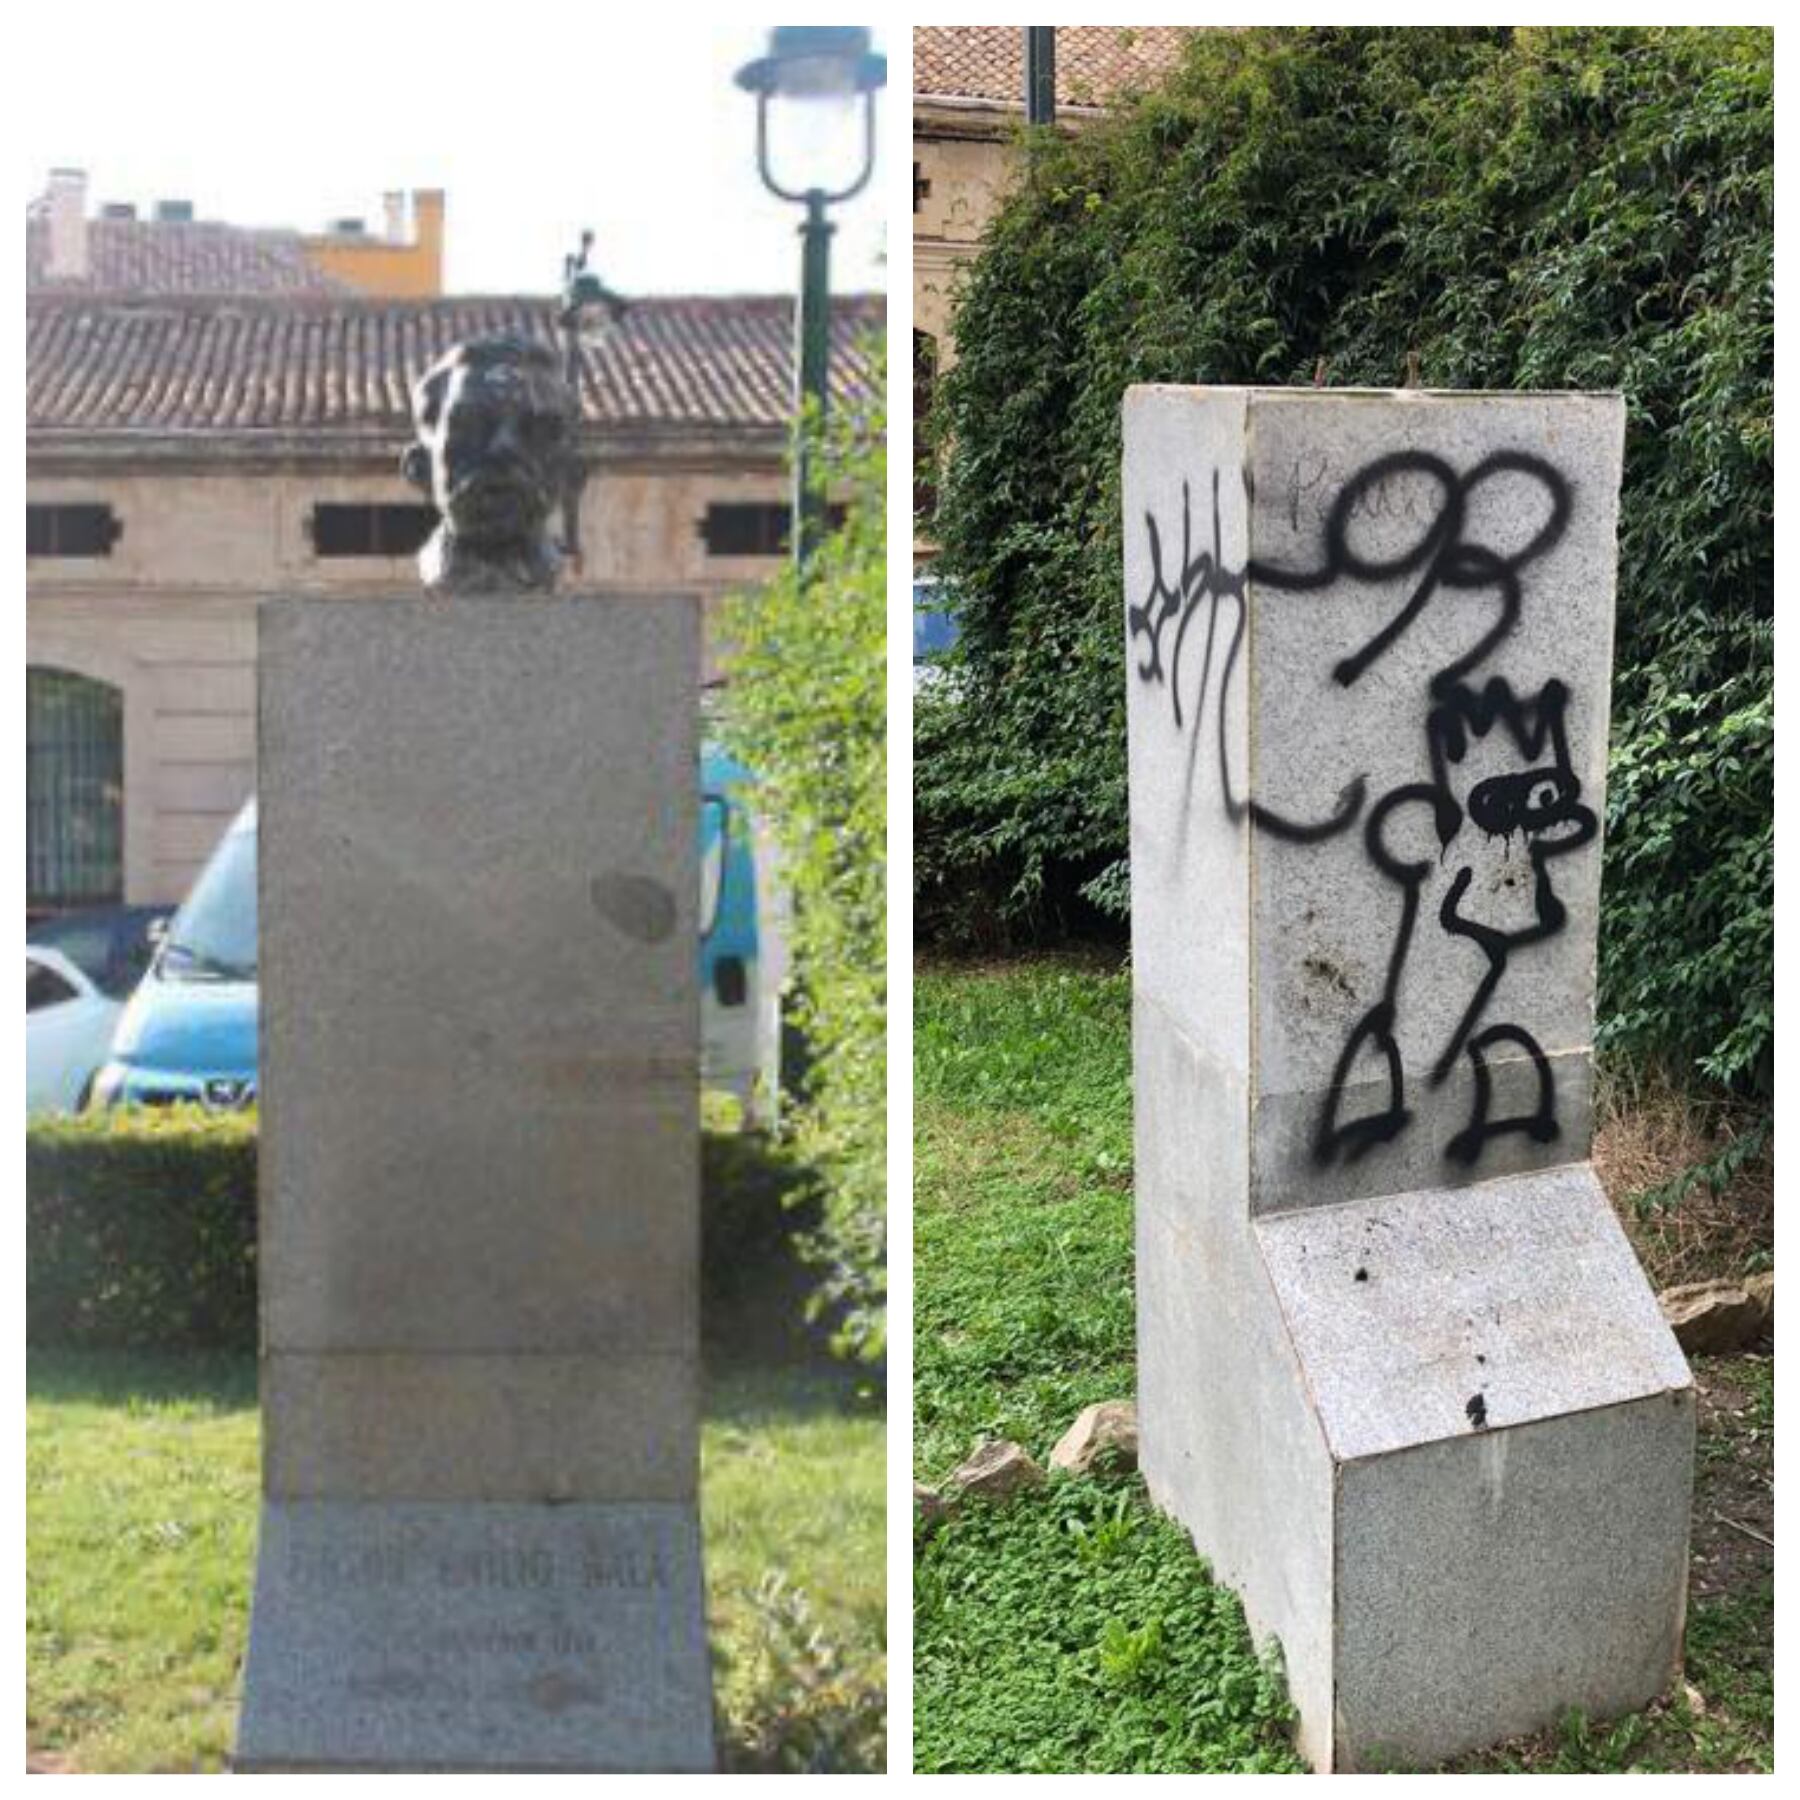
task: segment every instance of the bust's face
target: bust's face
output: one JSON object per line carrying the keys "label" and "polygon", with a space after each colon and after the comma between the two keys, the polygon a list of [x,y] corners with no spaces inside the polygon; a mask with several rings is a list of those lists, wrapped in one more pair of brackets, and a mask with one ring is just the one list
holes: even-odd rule
{"label": "bust's face", "polygon": [[453,369],[435,427],[421,439],[430,454],[432,497],[454,533],[472,544],[489,545],[534,541],[561,498],[572,452],[572,423],[561,381],[547,370],[505,363],[486,367],[460,367]]}

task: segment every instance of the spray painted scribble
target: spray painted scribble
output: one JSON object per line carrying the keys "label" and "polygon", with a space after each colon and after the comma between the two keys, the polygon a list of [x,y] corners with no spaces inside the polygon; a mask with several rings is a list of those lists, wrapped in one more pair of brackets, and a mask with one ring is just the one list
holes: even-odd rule
{"label": "spray painted scribble", "polygon": [[[1127,612],[1139,680],[1168,687],[1175,725],[1188,741],[1190,790],[1215,655],[1219,658],[1217,753],[1220,795],[1227,815],[1289,843],[1320,844],[1362,822],[1367,859],[1400,891],[1400,913],[1381,995],[1352,1028],[1340,1052],[1311,1146],[1315,1162],[1353,1161],[1399,1135],[1412,1119],[1396,1031],[1400,989],[1432,863],[1405,848],[1421,821],[1451,876],[1436,918],[1439,930],[1477,945],[1487,966],[1426,1076],[1437,1087],[1466,1055],[1472,1074],[1470,1119],[1443,1149],[1448,1159],[1467,1166],[1497,1137],[1518,1132],[1545,1143],[1558,1135],[1553,1071],[1531,1031],[1512,1021],[1488,1022],[1512,955],[1561,933],[1567,914],[1552,881],[1552,864],[1596,838],[1598,820],[1582,803],[1567,736],[1568,689],[1556,679],[1521,697],[1503,675],[1476,676],[1516,629],[1526,600],[1522,572],[1563,538],[1573,507],[1568,485],[1552,464],[1525,452],[1498,451],[1461,475],[1441,456],[1411,449],[1374,459],[1325,501],[1322,469],[1295,472],[1288,499],[1290,523],[1300,524],[1303,498],[1320,509],[1323,551],[1314,567],[1294,568],[1253,560],[1233,571],[1222,558],[1217,472],[1213,474],[1210,547],[1193,544],[1191,495],[1184,485],[1179,561],[1171,570],[1163,527],[1152,514],[1144,517],[1151,571],[1149,593]],[[1246,628],[1249,583],[1302,593],[1398,580],[1408,584],[1406,599],[1363,644],[1331,666],[1330,680],[1350,689],[1404,637],[1431,605],[1464,596],[1489,610],[1474,614],[1474,642],[1433,670],[1421,696],[1424,778],[1397,786],[1367,806],[1367,772],[1348,771],[1335,805],[1322,819],[1289,819],[1240,792],[1231,767],[1226,719]],[[1523,544],[1504,554],[1470,534],[1471,497],[1502,476],[1539,488],[1546,516]],[[1509,910],[1475,892],[1475,835],[1525,843],[1530,891]],[[1505,1044],[1524,1052],[1536,1075],[1536,1101],[1523,1113],[1494,1117],[1489,1054]],[[1363,1058],[1385,1069],[1386,1103],[1341,1117],[1349,1076]],[[1403,528],[1399,546],[1379,557],[1357,550],[1352,523],[1372,517]],[[1196,706],[1185,710],[1183,668],[1191,628],[1205,620]]]}

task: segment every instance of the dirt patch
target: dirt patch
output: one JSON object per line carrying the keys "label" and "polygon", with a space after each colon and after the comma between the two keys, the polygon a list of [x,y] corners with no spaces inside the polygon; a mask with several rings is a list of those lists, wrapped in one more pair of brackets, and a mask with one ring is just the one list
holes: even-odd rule
{"label": "dirt patch", "polygon": [[1695,1359],[1698,1429],[1696,1480],[1693,1506],[1691,1596],[1696,1600],[1744,1589],[1772,1574],[1774,1557],[1773,1437],[1765,1395],[1772,1377],[1772,1356],[1753,1355]]}

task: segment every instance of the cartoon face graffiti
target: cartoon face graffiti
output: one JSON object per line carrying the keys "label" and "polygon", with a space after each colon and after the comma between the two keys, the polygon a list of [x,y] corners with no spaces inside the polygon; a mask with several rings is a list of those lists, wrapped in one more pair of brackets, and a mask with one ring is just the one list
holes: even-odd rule
{"label": "cartoon face graffiti", "polygon": [[[1354,1023],[1342,1046],[1313,1135],[1314,1162],[1354,1161],[1398,1136],[1411,1121],[1398,1031],[1403,980],[1422,917],[1479,952],[1469,993],[1426,1076],[1435,1088],[1465,1059],[1471,1072],[1469,1121],[1442,1149],[1454,1163],[1472,1164],[1492,1138],[1520,1132],[1542,1143],[1557,1136],[1554,1079],[1544,1051],[1523,1025],[1488,1020],[1512,956],[1562,931],[1567,913],[1553,881],[1553,864],[1596,838],[1599,822],[1584,804],[1568,740],[1568,690],[1556,680],[1522,697],[1500,676],[1472,679],[1513,633],[1525,602],[1521,572],[1561,539],[1573,506],[1567,485],[1543,459],[1514,450],[1491,454],[1464,475],[1426,451],[1402,451],[1370,462],[1318,508],[1324,553],[1315,566],[1295,569],[1252,560],[1238,571],[1222,567],[1215,477],[1211,548],[1196,550],[1184,515],[1179,568],[1164,566],[1165,533],[1147,517],[1152,591],[1128,616],[1130,638],[1146,640],[1135,669],[1140,681],[1168,686],[1177,726],[1198,736],[1215,654],[1222,659],[1217,701],[1219,782],[1227,814],[1297,847],[1324,843],[1361,821],[1367,859],[1399,892],[1400,910],[1382,992]],[[1238,793],[1222,726],[1246,626],[1246,588],[1252,583],[1297,593],[1398,581],[1405,599],[1360,646],[1331,666],[1332,681],[1351,688],[1401,641],[1441,596],[1483,596],[1474,642],[1429,672],[1421,776],[1368,800],[1366,772],[1348,769],[1335,805],[1314,820],[1285,817]],[[1538,511],[1514,506],[1507,516],[1529,520],[1522,540],[1507,549],[1485,540],[1477,498],[1504,480],[1538,492]],[[1488,1055],[1502,1044],[1523,1055],[1536,1075],[1536,1102],[1521,1112],[1496,1114]],[[1181,663],[1188,641],[1201,646],[1200,705],[1183,715]],[[1345,1113],[1352,1070],[1362,1071],[1354,1116]]]}

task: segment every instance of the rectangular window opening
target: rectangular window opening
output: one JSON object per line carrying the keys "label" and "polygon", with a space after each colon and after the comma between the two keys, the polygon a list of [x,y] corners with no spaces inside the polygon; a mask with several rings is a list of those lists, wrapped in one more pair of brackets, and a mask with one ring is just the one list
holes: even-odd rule
{"label": "rectangular window opening", "polygon": [[316,503],[309,526],[317,557],[375,557],[400,558],[416,554],[438,525],[438,514],[433,506],[420,504]]}
{"label": "rectangular window opening", "polygon": [[27,555],[31,557],[99,558],[110,556],[112,547],[123,531],[111,506],[103,503],[27,504]]}
{"label": "rectangular window opening", "polygon": [[[709,556],[784,556],[790,548],[791,511],[788,502],[760,502],[752,503],[710,503],[698,530]],[[839,502],[826,507],[827,530],[836,530],[845,522],[846,508]]]}

